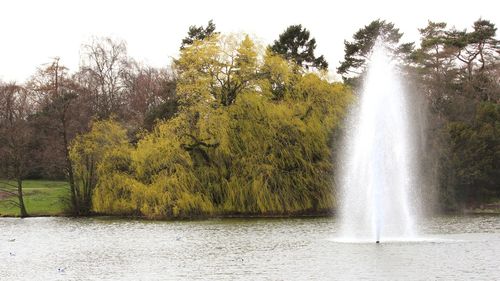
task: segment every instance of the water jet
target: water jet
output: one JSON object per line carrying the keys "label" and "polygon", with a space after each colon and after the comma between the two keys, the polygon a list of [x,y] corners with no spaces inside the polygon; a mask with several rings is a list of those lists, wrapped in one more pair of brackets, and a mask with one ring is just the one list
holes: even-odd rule
{"label": "water jet", "polygon": [[393,57],[387,47],[381,42],[376,42],[368,61],[368,67],[357,105],[352,111],[349,121],[343,156],[340,165],[343,169],[340,179],[341,191],[340,219],[341,223],[341,237],[351,240],[374,241],[379,244],[381,238],[401,240],[410,239],[415,235],[415,212],[412,203],[413,198],[411,192],[415,183],[413,172],[415,159],[411,135],[409,108],[407,102],[407,92],[402,85]]}

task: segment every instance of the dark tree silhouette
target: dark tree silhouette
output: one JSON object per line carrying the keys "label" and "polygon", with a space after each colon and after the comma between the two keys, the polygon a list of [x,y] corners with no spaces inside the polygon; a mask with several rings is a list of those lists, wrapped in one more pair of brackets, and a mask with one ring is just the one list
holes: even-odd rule
{"label": "dark tree silhouette", "polygon": [[285,59],[293,61],[298,65],[307,69],[314,67],[320,69],[328,69],[328,64],[322,55],[317,58],[314,53],[316,46],[316,42],[315,38],[310,38],[310,33],[307,29],[302,27],[302,25],[291,25],[280,35],[278,40],[275,40],[273,45],[270,47],[272,51],[283,56]]}
{"label": "dark tree silhouette", "polygon": [[195,40],[202,40],[209,36],[213,34],[217,34],[217,32],[215,32],[216,26],[213,22],[213,20],[210,20],[207,25],[206,27],[200,26],[196,26],[194,25],[189,27],[188,34],[188,36],[183,39],[182,42],[180,49],[182,50],[183,49],[190,45],[192,45]]}

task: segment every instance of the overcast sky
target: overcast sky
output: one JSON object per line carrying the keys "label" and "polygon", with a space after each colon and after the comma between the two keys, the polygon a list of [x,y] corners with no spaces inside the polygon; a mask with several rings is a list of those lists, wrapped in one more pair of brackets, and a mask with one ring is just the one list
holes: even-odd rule
{"label": "overcast sky", "polygon": [[256,0],[252,1],[224,0],[157,1],[149,0],[132,1],[126,0],[1,0],[0,5],[0,79],[7,81],[23,81],[35,72],[36,68],[57,56],[72,72],[78,69],[80,46],[94,36],[109,36],[126,40],[130,57],[157,67],[169,65],[172,57],[178,56],[178,48],[190,25],[205,25],[210,19],[214,20],[218,31],[223,33],[244,32],[256,37],[262,44],[269,44],[290,24],[303,24],[317,41],[317,54],[324,54],[333,73],[343,55],[343,40],[351,38],[353,33],[374,19],[381,18],[395,23],[405,35],[404,41],[416,41],[419,37],[417,28],[426,26],[427,20],[443,21],[460,29],[469,28],[476,19],[482,17],[500,25],[500,0],[441,1],[437,0],[364,1],[356,0],[332,1],[322,0]]}

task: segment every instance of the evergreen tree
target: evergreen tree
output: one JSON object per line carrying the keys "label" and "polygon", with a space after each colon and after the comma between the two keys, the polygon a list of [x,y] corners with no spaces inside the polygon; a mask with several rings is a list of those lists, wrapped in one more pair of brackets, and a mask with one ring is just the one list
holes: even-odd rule
{"label": "evergreen tree", "polygon": [[180,49],[182,50],[188,46],[192,45],[195,40],[203,40],[213,34],[217,34],[219,33],[215,32],[216,26],[213,22],[213,20],[210,20],[207,25],[206,27],[193,25],[189,27],[188,34],[188,36],[183,39],[182,42]]}
{"label": "evergreen tree", "polygon": [[315,38],[310,38],[310,33],[307,29],[302,27],[302,25],[291,25],[283,32],[270,48],[274,52],[283,56],[285,59],[293,61],[298,65],[307,69],[311,67],[322,69],[327,69],[328,65],[323,56],[316,57],[314,54],[316,47],[316,42]]}
{"label": "evergreen tree", "polygon": [[413,47],[414,43],[405,43],[399,44],[400,40],[403,35],[393,23],[387,22],[384,20],[377,19],[366,26],[358,30],[353,36],[353,41],[345,41],[345,51],[344,60],[337,69],[337,72],[342,75],[345,80],[349,81],[349,78],[358,76],[364,73],[366,65],[365,62],[377,40],[382,40],[394,54],[404,59],[408,58],[413,51]]}

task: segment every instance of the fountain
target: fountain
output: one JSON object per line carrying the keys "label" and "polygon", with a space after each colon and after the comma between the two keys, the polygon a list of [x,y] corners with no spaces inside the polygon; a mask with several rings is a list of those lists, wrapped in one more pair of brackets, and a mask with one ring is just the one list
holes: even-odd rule
{"label": "fountain", "polygon": [[413,198],[411,192],[415,183],[413,176],[415,158],[412,152],[412,148],[409,112],[405,92],[396,69],[396,63],[383,43],[377,42],[373,48],[368,64],[368,70],[359,99],[359,106],[352,111],[346,141],[346,146],[341,164],[343,171],[339,181],[342,189],[340,211],[340,240],[348,241],[367,242],[410,240],[415,236],[415,210],[411,203]]}

